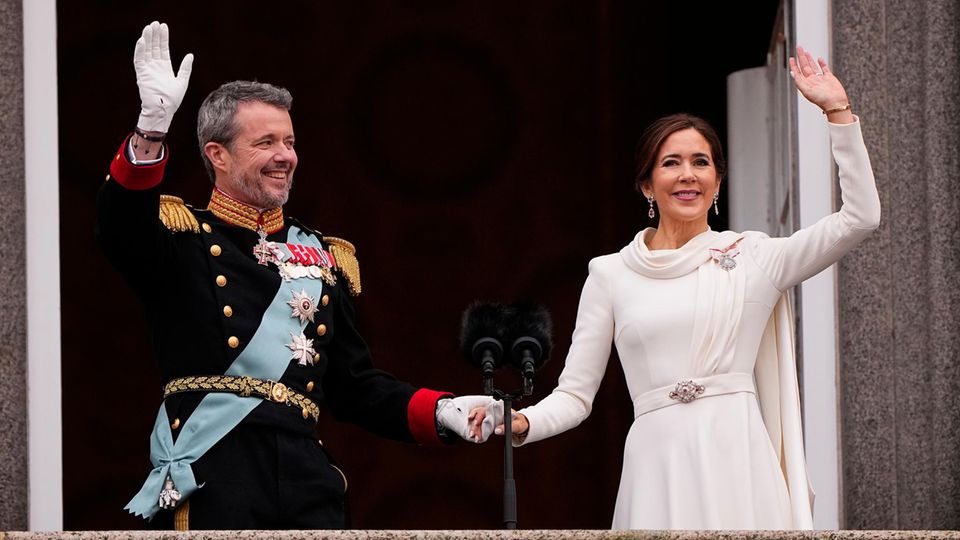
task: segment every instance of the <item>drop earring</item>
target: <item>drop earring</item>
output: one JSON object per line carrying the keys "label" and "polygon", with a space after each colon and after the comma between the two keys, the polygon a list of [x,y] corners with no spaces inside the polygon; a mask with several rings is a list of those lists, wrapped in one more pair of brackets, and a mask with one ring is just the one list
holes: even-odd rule
{"label": "drop earring", "polygon": [[656,217],[656,213],[654,207],[654,199],[652,196],[648,196],[646,197],[650,207],[649,206],[648,216],[650,219],[654,219]]}
{"label": "drop earring", "polygon": [[715,215],[719,215],[718,203],[719,191],[716,191],[713,198],[713,203],[715,214]]}

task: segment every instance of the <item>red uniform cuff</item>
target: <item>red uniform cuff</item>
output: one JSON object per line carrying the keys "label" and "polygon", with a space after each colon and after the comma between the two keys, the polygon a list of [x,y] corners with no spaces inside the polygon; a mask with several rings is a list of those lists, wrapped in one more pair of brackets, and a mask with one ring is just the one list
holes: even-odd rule
{"label": "red uniform cuff", "polygon": [[442,442],[438,434],[436,424],[436,410],[437,402],[442,398],[454,397],[449,393],[436,391],[428,389],[420,389],[413,395],[408,403],[408,426],[415,441],[420,444],[440,445]]}
{"label": "red uniform cuff", "polygon": [[165,146],[164,151],[164,157],[160,162],[149,165],[135,165],[130,162],[127,156],[127,148],[130,136],[127,136],[111,162],[110,171],[111,177],[125,188],[133,190],[145,190],[157,186],[161,182],[169,153]]}

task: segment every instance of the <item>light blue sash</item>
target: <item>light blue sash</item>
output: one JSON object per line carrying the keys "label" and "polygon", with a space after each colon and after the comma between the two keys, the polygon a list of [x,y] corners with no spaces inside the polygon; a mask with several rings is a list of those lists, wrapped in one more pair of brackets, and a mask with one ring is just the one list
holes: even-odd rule
{"label": "light blue sash", "polygon": [[[143,486],[124,509],[150,520],[159,510],[159,496],[168,473],[181,495],[180,502],[186,501],[193,492],[199,489],[190,464],[198,459],[245,418],[263,399],[258,397],[246,397],[225,393],[208,393],[183,425],[175,444],[165,406],[161,404],[151,437],[151,461],[154,467]],[[322,280],[305,278],[290,281],[281,280],[280,288],[263,316],[260,325],[249,343],[226,371],[225,375],[246,376],[262,379],[279,380],[289,364],[292,351],[285,345],[291,342],[293,335],[299,336],[307,325],[291,314],[292,310],[288,303],[294,291],[305,290],[312,298],[319,299],[322,292]],[[292,225],[288,232],[288,242],[321,248],[320,240]]]}

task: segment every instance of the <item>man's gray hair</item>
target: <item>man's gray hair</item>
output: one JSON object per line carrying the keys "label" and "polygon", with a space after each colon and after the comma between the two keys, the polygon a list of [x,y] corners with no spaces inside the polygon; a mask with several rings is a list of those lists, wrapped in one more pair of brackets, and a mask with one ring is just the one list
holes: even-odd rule
{"label": "man's gray hair", "polygon": [[240,103],[251,102],[260,102],[275,106],[289,111],[292,106],[292,97],[288,89],[254,81],[233,81],[224,84],[209,94],[202,103],[198,113],[197,130],[200,152],[211,182],[215,182],[215,170],[203,149],[208,142],[215,142],[230,148],[237,134],[238,128],[235,122],[235,115]]}

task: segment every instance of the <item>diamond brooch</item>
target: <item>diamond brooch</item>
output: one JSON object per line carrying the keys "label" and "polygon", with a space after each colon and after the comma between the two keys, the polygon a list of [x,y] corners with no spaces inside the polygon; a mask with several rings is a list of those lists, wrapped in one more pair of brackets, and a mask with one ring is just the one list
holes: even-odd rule
{"label": "diamond brooch", "polygon": [[689,403],[705,392],[705,387],[691,380],[685,380],[677,383],[675,389],[669,393],[669,398],[685,403]]}

